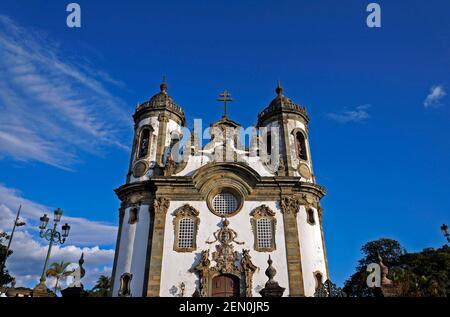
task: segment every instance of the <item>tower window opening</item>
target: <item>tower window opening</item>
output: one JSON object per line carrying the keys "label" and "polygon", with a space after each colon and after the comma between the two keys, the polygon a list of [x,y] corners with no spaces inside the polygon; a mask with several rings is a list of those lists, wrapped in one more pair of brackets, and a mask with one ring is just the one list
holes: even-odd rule
{"label": "tower window opening", "polygon": [[316,290],[320,288],[322,286],[323,282],[323,277],[322,273],[318,272],[317,272],[313,275],[315,276],[316,284]]}
{"label": "tower window opening", "polygon": [[314,214],[314,210],[310,209],[308,209],[307,212],[307,221],[309,224],[314,225],[316,223]]}
{"label": "tower window opening", "polygon": [[124,273],[121,277],[120,282],[119,296],[123,297],[127,297],[131,296],[131,286],[132,274],[128,273]]}
{"label": "tower window opening", "polygon": [[267,154],[270,156],[272,153],[272,136],[270,132],[268,132],[267,135],[267,147],[266,151],[267,149]]}
{"label": "tower window opening", "polygon": [[137,208],[131,208],[129,212],[129,218],[128,223],[131,224],[135,224],[138,220],[138,215],[139,209]]}
{"label": "tower window opening", "polygon": [[295,136],[296,136],[296,145],[297,155],[299,159],[303,160],[307,160],[307,155],[306,142],[304,134],[302,132],[298,131]]}
{"label": "tower window opening", "polygon": [[138,154],[138,159],[140,159],[144,158],[149,154],[150,144],[150,129],[148,128],[144,128],[141,133],[140,138]]}

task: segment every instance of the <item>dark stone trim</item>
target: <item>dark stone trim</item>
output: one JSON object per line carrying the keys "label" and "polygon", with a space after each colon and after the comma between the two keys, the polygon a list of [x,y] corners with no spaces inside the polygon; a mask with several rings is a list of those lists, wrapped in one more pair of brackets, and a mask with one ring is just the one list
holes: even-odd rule
{"label": "dark stone trim", "polygon": [[[119,209],[119,226],[117,236],[116,238],[115,253],[113,264],[112,274],[111,279],[111,293],[113,292],[114,287],[115,283],[115,279],[117,267],[117,263],[119,255],[120,246],[123,223],[123,222],[125,211],[125,209],[122,205]],[[115,295],[114,294],[110,294],[113,295]]]}

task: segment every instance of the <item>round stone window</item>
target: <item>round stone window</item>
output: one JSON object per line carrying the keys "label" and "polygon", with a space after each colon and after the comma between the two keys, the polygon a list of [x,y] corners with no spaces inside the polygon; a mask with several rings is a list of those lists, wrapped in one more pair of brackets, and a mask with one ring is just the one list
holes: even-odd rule
{"label": "round stone window", "polygon": [[221,192],[214,197],[212,203],[214,210],[217,214],[224,215],[228,215],[232,214],[237,210],[239,206],[237,198],[231,193],[227,192]]}

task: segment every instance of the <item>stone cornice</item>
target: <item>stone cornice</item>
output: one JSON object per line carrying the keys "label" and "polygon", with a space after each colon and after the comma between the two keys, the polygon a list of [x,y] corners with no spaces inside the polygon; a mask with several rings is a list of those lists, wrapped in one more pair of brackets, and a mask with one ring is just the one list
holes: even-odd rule
{"label": "stone cornice", "polygon": [[[168,177],[160,176],[155,176],[145,181],[126,184],[116,189],[115,191],[120,200],[124,201],[130,196],[136,196],[143,192],[152,193],[153,196],[164,197],[174,201],[199,201],[206,200],[206,196],[196,186],[192,177],[188,176],[172,176]],[[245,199],[248,201],[270,201],[279,200],[280,195],[301,195],[308,194],[319,200],[326,195],[326,189],[316,184],[299,181],[299,177],[282,176],[284,177],[261,177],[249,186],[249,192]]]}

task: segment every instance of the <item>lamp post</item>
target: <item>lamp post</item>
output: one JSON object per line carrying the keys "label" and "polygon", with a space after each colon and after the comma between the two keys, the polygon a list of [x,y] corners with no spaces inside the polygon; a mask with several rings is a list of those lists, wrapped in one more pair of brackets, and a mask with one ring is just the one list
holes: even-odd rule
{"label": "lamp post", "polygon": [[4,269],[8,256],[8,255],[10,248],[14,235],[16,228],[17,227],[24,226],[26,223],[22,221],[19,221],[20,212],[22,207],[22,205],[20,205],[18,210],[16,216],[11,234],[8,238],[7,236],[8,242],[8,244],[6,250],[5,257],[1,264],[0,265],[0,271]]}
{"label": "lamp post", "polygon": [[57,226],[61,219],[63,211],[59,208],[54,211],[54,221],[53,228],[46,229],[49,221],[49,217],[45,214],[40,218],[40,227],[39,225],[40,233],[40,237],[46,239],[49,243],[47,254],[45,261],[44,266],[40,280],[38,286],[42,286],[46,288],[45,284],[46,278],[46,274],[48,263],[52,248],[53,244],[63,244],[68,236],[70,231],[70,227],[67,223],[62,226],[62,232],[57,231]]}
{"label": "lamp post", "polygon": [[450,236],[449,227],[445,224],[443,224],[440,229],[441,229],[442,232],[449,243],[450,243]]}

